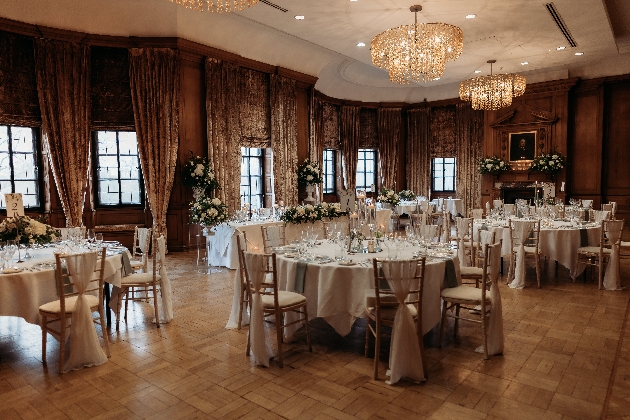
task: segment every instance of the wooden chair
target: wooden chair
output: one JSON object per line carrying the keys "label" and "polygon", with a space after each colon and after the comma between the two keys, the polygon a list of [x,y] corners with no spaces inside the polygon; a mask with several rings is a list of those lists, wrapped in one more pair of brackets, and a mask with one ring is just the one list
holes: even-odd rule
{"label": "wooden chair", "polygon": [[[265,280],[257,291],[253,286],[249,276],[249,271],[253,269],[249,266],[248,257],[249,252],[244,252],[245,262],[245,277],[248,288],[250,291],[250,314],[252,310],[254,294],[259,293],[261,296],[264,318],[273,317],[276,326],[276,330],[278,354],[278,362],[281,368],[283,367],[283,354],[282,350],[284,330],[288,327],[295,324],[304,323],[306,330],[306,334],[309,351],[312,351],[310,336],[310,328],[308,323],[307,304],[307,298],[298,293],[287,291],[280,291],[278,287],[276,253],[264,254],[267,262],[264,267],[265,275]],[[285,323],[285,313],[294,312],[301,315],[300,319],[291,322]],[[250,336],[248,333],[248,338],[246,354],[249,357],[251,345]]]}
{"label": "wooden chair", "polygon": [[250,291],[246,279],[246,272],[244,254],[247,250],[246,232],[237,231],[236,239],[237,239],[238,262],[239,266],[238,274],[240,278],[241,289],[239,309],[238,328],[240,330],[242,326],[242,317],[245,304],[248,308],[250,304]]}
{"label": "wooden chair", "polygon": [[[530,257],[534,257],[535,262],[537,282],[538,288],[541,288],[540,279],[540,257],[541,253],[539,244],[540,232],[540,220],[534,221],[534,228],[524,242],[523,242],[525,254],[524,253],[525,258]],[[516,235],[514,225],[520,223],[529,223],[529,221],[517,221],[509,220],[508,226],[509,224],[511,247],[510,266],[507,281],[508,285],[515,276],[517,251],[521,244],[520,238]]]}
{"label": "wooden chair", "polygon": [[[466,260],[460,260],[460,266],[473,266],[473,257],[474,253],[473,248],[473,218],[456,218],[455,230],[456,234],[455,236],[457,243],[459,256],[464,258]],[[460,252],[459,250],[460,246],[464,248]]]}
{"label": "wooden chair", "polygon": [[[393,291],[388,284],[388,279],[386,279],[381,265],[392,262],[385,260],[373,259],[374,299],[367,298],[365,311],[367,318],[365,352],[364,356],[368,358],[370,335],[375,336],[374,359],[374,379],[378,381],[378,368],[381,338],[383,334],[382,325],[393,327],[395,316],[400,305]],[[404,264],[416,264],[414,282],[405,301],[413,317],[416,327],[416,336],[420,347],[423,370],[426,375],[427,367],[424,351],[422,328],[422,303],[424,280],[425,257],[421,259],[403,260],[397,261]],[[389,279],[389,281],[399,281],[402,279]]]}
{"label": "wooden chair", "polygon": [[460,267],[460,272],[462,280],[462,284],[474,284],[478,289],[483,276],[483,244],[492,245],[495,241],[496,233],[495,231],[489,232],[488,230],[489,239],[485,241],[481,238],[482,234],[482,230],[478,229],[476,238],[477,240],[473,242],[472,253],[473,251],[473,264],[469,267]]}
{"label": "wooden chair", "polygon": [[[501,240],[500,242],[490,245],[484,244],[482,249],[483,259],[481,286],[480,288],[474,288],[466,286],[459,286],[451,288],[446,288],[442,290],[441,295],[443,302],[442,314],[439,338],[439,347],[442,346],[444,330],[447,322],[447,317],[451,317],[455,319],[454,324],[454,336],[457,337],[458,321],[460,319],[481,324],[484,350],[484,358],[488,360],[488,316],[490,313],[491,299],[487,292],[490,288],[492,281],[489,276],[490,258],[491,253],[501,252]],[[460,309],[462,308],[470,310],[480,306],[480,318],[475,318],[465,317],[460,315]],[[455,308],[455,314],[447,313],[451,310]]]}
{"label": "wooden chair", "polygon": [[272,248],[286,245],[285,226],[283,225],[272,225],[270,226],[261,226],[261,229],[264,247],[264,253],[268,254],[272,253]]}
{"label": "wooden chair", "polygon": [[469,210],[468,215],[469,218],[478,219],[483,219],[483,215],[484,211],[482,208],[479,208],[475,209]]}
{"label": "wooden chair", "polygon": [[148,272],[148,268],[149,246],[151,242],[152,232],[152,228],[140,228],[136,226],[134,230],[134,238],[132,250],[132,258],[130,262],[133,271],[135,272],[141,270],[145,273]]}
{"label": "wooden chair", "polygon": [[503,208],[504,210],[504,214],[506,218],[510,215],[515,216],[516,216],[517,209],[515,204],[504,204]]}
{"label": "wooden chair", "polygon": [[[73,277],[73,273],[68,268],[68,259],[75,258],[80,258],[82,254],[67,255],[63,254],[55,254],[56,264],[55,274],[57,289],[61,299],[39,306],[39,313],[41,317],[42,341],[42,360],[46,365],[47,332],[60,341],[59,362],[59,373],[63,374],[66,342],[68,337],[66,330],[72,326],[67,321],[72,320],[80,294],[76,287],[77,282],[82,280]],[[98,317],[92,317],[94,324],[100,325],[103,338],[105,345],[107,357],[111,357],[104,319],[103,285],[106,248],[104,247],[96,253],[96,261],[92,275],[83,293],[89,306],[91,313],[98,312]]]}
{"label": "wooden chair", "polygon": [[[578,257],[577,265],[583,264],[587,266],[594,266],[598,268],[598,288],[602,290],[604,274],[604,265],[607,264],[610,259],[612,250],[611,248],[613,244],[608,240],[607,235],[610,226],[615,225],[620,226],[621,231],[623,229],[624,219],[620,220],[606,220],[602,222],[600,237],[598,246],[591,246],[581,247],[577,249]],[[615,245],[621,246],[621,235],[619,239]]]}
{"label": "wooden chair", "polygon": [[[125,322],[127,322],[128,301],[144,301],[148,300],[146,292],[151,292],[152,296],[154,309],[156,326],[160,328],[159,316],[158,289],[161,280],[160,271],[162,267],[164,256],[159,252],[155,252],[153,260],[152,272],[134,273],[122,278],[120,296],[118,307],[118,314],[116,322],[116,330],[119,331],[120,311],[124,300],[124,316]],[[158,241],[165,241],[164,235],[154,240],[153,249],[158,250]]]}

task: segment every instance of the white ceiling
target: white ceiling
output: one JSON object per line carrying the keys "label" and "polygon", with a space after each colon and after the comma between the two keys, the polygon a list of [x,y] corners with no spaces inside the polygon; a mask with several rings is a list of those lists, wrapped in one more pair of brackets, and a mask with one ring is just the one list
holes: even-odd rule
{"label": "white ceiling", "polygon": [[[630,73],[630,4],[629,0],[553,0],[554,4],[578,45],[571,49],[544,6],[550,1],[527,0],[272,0],[276,4],[289,10],[285,13],[262,3],[240,13],[224,14],[202,13],[185,9],[165,0],[0,0],[0,16],[25,22],[90,33],[129,36],[177,36],[239,54],[245,57],[320,77],[316,88],[332,97],[373,102],[414,102],[457,97],[458,82],[475,75],[474,70],[489,74],[488,59],[497,59],[493,72],[516,72],[526,75],[529,83],[571,77],[587,78]],[[457,60],[447,64],[445,73],[439,81],[401,86],[390,82],[387,73],[371,65],[369,43],[374,36],[386,29],[414,22],[409,6],[421,4],[424,10],[418,14],[418,22],[443,22],[459,26],[464,32],[464,51]],[[293,18],[298,14],[306,16],[302,22]],[[476,19],[465,19],[466,14],[476,14]],[[357,42],[364,42],[367,47],[356,47]],[[566,50],[556,51],[557,46],[566,46]],[[579,51],[585,55],[574,56]]]}

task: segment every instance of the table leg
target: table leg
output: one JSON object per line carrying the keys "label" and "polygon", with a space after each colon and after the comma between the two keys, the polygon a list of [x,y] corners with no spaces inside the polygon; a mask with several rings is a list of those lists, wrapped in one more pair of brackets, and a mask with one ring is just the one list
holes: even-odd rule
{"label": "table leg", "polygon": [[111,310],[109,306],[110,298],[110,284],[106,282],[104,282],[103,290],[104,296],[105,309],[107,328],[111,327]]}

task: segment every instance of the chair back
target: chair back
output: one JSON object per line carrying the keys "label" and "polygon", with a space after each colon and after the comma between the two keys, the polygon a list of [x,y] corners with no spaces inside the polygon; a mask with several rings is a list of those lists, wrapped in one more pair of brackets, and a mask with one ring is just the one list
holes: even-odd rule
{"label": "chair back", "polygon": [[93,294],[99,297],[99,305],[103,305],[103,291],[104,268],[106,256],[106,249],[104,246],[101,250],[77,254],[55,254],[56,265],[55,274],[60,301],[60,312],[62,319],[65,319],[65,309],[66,299],[79,295],[81,290],[83,294]]}
{"label": "chair back", "polygon": [[395,282],[410,281],[409,288],[409,293],[404,303],[415,305],[419,318],[418,322],[421,330],[421,310],[420,306],[422,301],[424,272],[426,259],[424,257],[420,259],[400,260],[393,260],[373,259],[373,272],[375,296],[375,308],[377,319],[380,320],[380,309],[384,307],[397,307],[399,304],[398,300],[391,298],[396,296],[396,286],[391,284]]}
{"label": "chair back", "polygon": [[600,248],[606,247],[608,248],[613,247],[619,247],[621,243],[621,239],[623,230],[624,220],[620,219],[621,220],[603,220],[602,225],[600,240]]}
{"label": "chair back", "polygon": [[589,220],[598,223],[600,223],[605,220],[610,220],[611,218],[611,212],[606,210],[599,211],[595,210],[590,210],[589,213]]}
{"label": "chair back", "polygon": [[500,273],[500,264],[501,258],[502,240],[498,240],[500,241],[492,244],[484,244],[481,251],[482,267],[482,278],[480,286],[482,294],[482,305],[485,305],[486,299],[486,293],[490,288],[493,283],[498,281]]}
{"label": "chair back", "polygon": [[584,199],[580,201],[583,208],[591,208],[593,203],[593,200]]}
{"label": "chair back", "polygon": [[504,213],[506,218],[510,215],[516,215],[516,205],[514,204],[504,204]]}
{"label": "chair back", "polygon": [[[245,281],[251,295],[257,293],[261,295],[269,295],[274,297],[274,306],[279,309],[278,292],[277,272],[276,265],[276,254],[256,254],[244,250],[243,255],[244,263]],[[265,272],[262,278],[256,278],[257,275],[262,275],[261,272]],[[255,285],[259,282],[259,286]]]}
{"label": "chair back", "polygon": [[482,267],[483,263],[482,259],[484,254],[483,251],[483,245],[490,245],[495,243],[496,237],[496,231],[484,230],[478,227],[475,238],[478,246],[474,249],[475,255],[473,259],[473,265],[477,267]]}
{"label": "chair back", "polygon": [[455,233],[456,231],[456,237],[459,241],[461,239],[472,240],[473,234],[473,219],[469,218],[457,217],[456,220]]}
{"label": "chair back", "polygon": [[503,200],[501,199],[495,199],[491,202],[493,203],[493,208],[498,209],[503,207]]}
{"label": "chair back", "polygon": [[473,209],[469,211],[468,217],[475,219],[482,219],[483,217],[483,209],[479,208],[477,209]]}
{"label": "chair back", "polygon": [[134,257],[138,254],[142,255],[143,260],[148,256],[149,248],[150,243],[151,245],[152,233],[152,228],[141,228],[136,226],[134,230],[134,238],[132,250],[132,256]]}
{"label": "chair back", "polygon": [[533,221],[523,220],[508,220],[509,224],[511,247],[513,249],[522,245],[526,246],[535,247],[537,253],[539,248],[540,226],[540,220]]}
{"label": "chair back", "polygon": [[246,233],[239,230],[236,230],[237,251],[238,259],[239,272],[242,284],[243,283],[244,285],[246,281],[245,276],[245,272],[246,268],[245,265],[244,254],[247,250]]}
{"label": "chair back", "polygon": [[153,245],[154,247],[153,270],[153,277],[155,283],[156,276],[160,274],[162,270],[165,263],[166,245],[166,240],[163,234],[156,238],[154,237]]}
{"label": "chair back", "polygon": [[609,211],[612,215],[613,207],[612,203],[608,203],[606,204],[602,204],[601,207],[601,211]]}
{"label": "chair back", "polygon": [[441,231],[441,225],[432,225],[419,225],[417,234],[426,239],[428,239],[432,242],[439,242],[440,235]]}
{"label": "chair back", "polygon": [[286,245],[285,229],[285,225],[272,225],[270,226],[261,226],[264,248],[264,253],[267,254],[271,253],[273,247],[283,246]]}

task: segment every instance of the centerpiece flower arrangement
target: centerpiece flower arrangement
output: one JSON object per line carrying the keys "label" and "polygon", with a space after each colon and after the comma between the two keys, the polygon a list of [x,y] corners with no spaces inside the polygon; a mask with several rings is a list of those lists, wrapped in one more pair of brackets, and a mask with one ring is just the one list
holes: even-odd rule
{"label": "centerpiece flower arrangement", "polygon": [[394,192],[394,190],[383,187],[380,193],[377,197],[378,202],[393,205],[391,206],[396,206],[400,203],[400,199],[399,195]]}
{"label": "centerpiece flower arrangement", "polygon": [[309,204],[287,207],[281,217],[280,220],[286,223],[299,224],[309,222],[313,223],[325,217],[331,219],[340,217],[348,213],[340,211],[340,203],[323,203],[316,205]]}
{"label": "centerpiece flower arrangement", "polygon": [[21,244],[38,244],[43,245],[54,241],[58,236],[57,231],[49,225],[28,216],[17,216],[7,218],[0,223],[0,240],[5,241],[12,240],[16,240]]}
{"label": "centerpiece flower arrangement", "polygon": [[182,170],[182,183],[184,186],[193,188],[197,193],[197,195],[205,194],[209,195],[213,190],[220,189],[220,186],[217,180],[214,172],[207,157],[194,156],[190,151],[190,156]]}
{"label": "centerpiece flower arrangement", "polygon": [[204,195],[201,195],[194,201],[190,203],[191,207],[191,223],[196,223],[208,227],[209,227],[228,221],[228,210],[226,205],[218,198],[211,198]]}
{"label": "centerpiece flower arrangement", "polygon": [[477,169],[480,174],[488,174],[497,175],[503,172],[509,171],[512,169],[509,163],[500,158],[496,156],[482,158],[477,161]]}
{"label": "centerpiece flower arrangement", "polygon": [[542,154],[535,157],[530,166],[529,171],[535,171],[544,172],[550,174],[554,174],[564,168],[566,164],[566,157],[559,153],[554,153],[552,154]]}
{"label": "centerpiece flower arrangement", "polygon": [[298,183],[301,185],[310,185],[321,184],[323,181],[322,173],[321,169],[317,163],[313,162],[307,159],[298,167]]}
{"label": "centerpiece flower arrangement", "polygon": [[401,200],[406,201],[413,201],[416,199],[416,195],[413,191],[409,190],[403,190],[398,193],[398,194]]}

